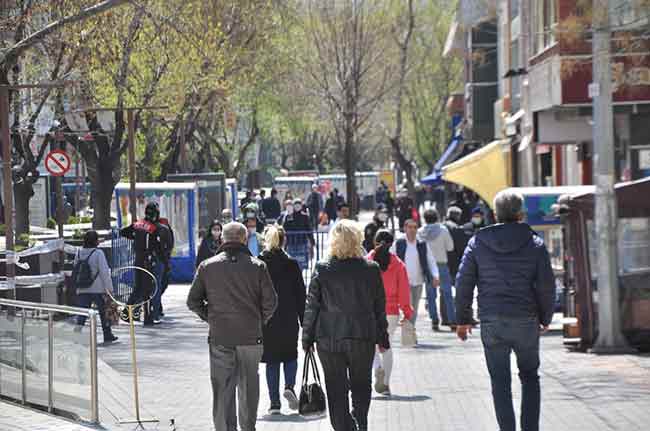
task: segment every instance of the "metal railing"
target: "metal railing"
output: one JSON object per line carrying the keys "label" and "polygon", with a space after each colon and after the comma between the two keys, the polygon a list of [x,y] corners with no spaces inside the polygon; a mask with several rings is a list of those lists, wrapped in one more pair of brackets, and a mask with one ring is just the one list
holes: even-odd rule
{"label": "metal railing", "polygon": [[[99,423],[97,348],[97,322],[98,314],[97,310],[66,306],[0,299],[0,383],[0,397],[44,409],[51,413],[58,413]],[[77,325],[72,325],[65,319],[75,316],[83,316],[89,320],[90,331],[86,347]],[[88,371],[90,380],[89,388],[84,385],[88,376],[78,373],[84,369]],[[47,339],[47,349],[38,350],[38,342]],[[43,350],[47,351],[46,357],[47,365],[42,368],[43,358]],[[39,380],[43,373],[47,373],[47,383]],[[82,408],[87,397],[89,404],[87,411]],[[42,394],[43,384],[47,387],[46,399]],[[28,326],[33,326],[34,332],[28,334]],[[88,355],[84,358],[82,353],[87,347]],[[47,329],[45,334],[43,323],[47,320]],[[56,391],[57,385],[61,386],[61,392]],[[58,340],[61,350],[56,350]],[[57,339],[57,331],[63,331]],[[11,352],[17,352],[13,359]],[[75,339],[71,339],[70,334],[74,334]],[[83,343],[74,343],[80,339]],[[75,359],[74,353],[80,353]],[[61,374],[58,378],[57,371]]]}
{"label": "metal railing", "polygon": [[316,263],[326,257],[327,250],[329,243],[329,233],[320,231],[287,231],[286,248],[287,253],[297,261],[303,273],[303,277],[307,285],[311,280]]}

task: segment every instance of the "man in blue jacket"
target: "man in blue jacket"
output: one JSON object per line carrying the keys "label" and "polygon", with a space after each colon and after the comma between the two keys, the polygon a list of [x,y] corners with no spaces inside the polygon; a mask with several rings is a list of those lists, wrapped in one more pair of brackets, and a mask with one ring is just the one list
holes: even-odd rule
{"label": "man in blue jacket", "polygon": [[552,318],[555,286],[554,277],[548,253],[542,240],[523,220],[523,197],[516,192],[502,191],[495,198],[494,207],[499,224],[481,229],[469,242],[462,259],[456,281],[457,335],[464,342],[471,331],[472,307],[475,285],[478,289],[479,316],[481,323],[481,337],[491,381],[492,391],[497,420],[501,431],[515,431],[516,427],[511,388],[510,354],[515,351],[522,388],[521,430],[538,431],[541,400],[538,370],[540,365],[539,350],[540,334],[547,330]]}

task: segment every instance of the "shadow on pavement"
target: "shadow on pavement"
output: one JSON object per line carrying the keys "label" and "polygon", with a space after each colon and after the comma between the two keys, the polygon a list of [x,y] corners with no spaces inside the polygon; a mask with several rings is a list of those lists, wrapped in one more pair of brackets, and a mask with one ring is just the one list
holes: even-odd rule
{"label": "shadow on pavement", "polygon": [[[449,346],[430,344],[419,344],[414,348],[409,350],[412,350],[410,351],[427,350],[442,350],[447,349],[450,347]],[[404,349],[403,351],[409,351],[405,349]]]}
{"label": "shadow on pavement", "polygon": [[423,395],[413,395],[411,396],[395,395],[394,394],[390,396],[377,396],[372,398],[373,401],[387,401],[408,402],[421,402],[431,400],[431,397]]}
{"label": "shadow on pavement", "polygon": [[265,415],[259,418],[258,417],[258,422],[279,422],[302,423],[306,423],[310,422],[319,421],[326,418],[328,416],[324,415],[311,417],[305,417],[301,416],[297,413],[287,415],[283,414],[279,415]]}

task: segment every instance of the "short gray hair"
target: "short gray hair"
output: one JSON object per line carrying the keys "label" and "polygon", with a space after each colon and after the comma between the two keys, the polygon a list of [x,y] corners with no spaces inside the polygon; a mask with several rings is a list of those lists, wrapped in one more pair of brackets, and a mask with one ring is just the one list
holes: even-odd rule
{"label": "short gray hair", "polygon": [[238,222],[231,222],[226,224],[223,228],[222,232],[222,236],[224,243],[236,242],[239,243],[246,244],[247,240],[247,228],[242,224]]}
{"label": "short gray hair", "polygon": [[498,193],[494,199],[494,208],[498,222],[503,223],[511,223],[520,221],[521,217],[524,212],[524,200],[523,195],[515,191],[506,189]]}

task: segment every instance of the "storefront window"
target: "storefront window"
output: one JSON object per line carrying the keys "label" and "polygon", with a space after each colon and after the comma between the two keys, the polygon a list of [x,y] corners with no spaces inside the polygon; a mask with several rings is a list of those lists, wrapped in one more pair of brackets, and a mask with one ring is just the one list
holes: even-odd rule
{"label": "storefront window", "polygon": [[[650,271],[650,218],[620,218],[618,224],[618,238],[617,236],[619,275]],[[599,241],[596,236],[594,220],[589,220],[587,223],[590,263],[592,275],[592,279],[597,279]]]}

